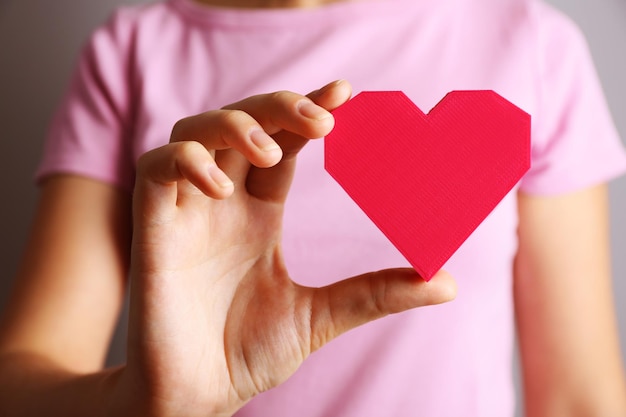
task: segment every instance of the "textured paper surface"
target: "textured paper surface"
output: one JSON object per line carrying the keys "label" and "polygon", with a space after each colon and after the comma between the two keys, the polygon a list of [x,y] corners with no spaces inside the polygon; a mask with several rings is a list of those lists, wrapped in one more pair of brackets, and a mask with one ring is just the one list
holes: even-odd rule
{"label": "textured paper surface", "polygon": [[487,91],[454,91],[448,94],[426,115],[401,92],[362,92],[334,111],[335,128],[325,139],[325,168],[396,247],[424,279],[429,280],[444,264],[530,168],[530,116],[495,92]]}

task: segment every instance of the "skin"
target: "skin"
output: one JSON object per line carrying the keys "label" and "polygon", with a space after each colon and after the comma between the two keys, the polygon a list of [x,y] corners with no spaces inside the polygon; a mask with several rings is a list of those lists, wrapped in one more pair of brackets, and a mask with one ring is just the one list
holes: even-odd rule
{"label": "skin", "polygon": [[[128,247],[128,197],[108,186],[82,178],[61,176],[50,179],[44,186],[41,207],[16,291],[0,332],[0,412],[3,416],[88,415],[133,416],[230,416],[254,396],[281,383],[293,373],[310,353],[352,328],[378,318],[408,309],[452,300],[457,292],[453,279],[442,270],[428,285],[412,269],[395,269],[370,273],[321,288],[309,288],[294,284],[285,268],[280,244],[282,210],[295,166],[295,156],[310,138],[326,135],[334,125],[330,110],[345,102],[352,92],[347,82],[336,82],[310,94],[310,99],[288,91],[252,97],[218,110],[183,119],[174,126],[170,144],[147,153],[139,160],[133,206],[134,217],[130,262],[131,285],[128,360],[122,368],[101,370],[103,356],[122,297],[123,276],[129,260],[119,248]],[[74,208],[77,192],[87,190],[91,198]],[[47,239],[56,237],[51,256]],[[63,215],[70,206],[74,215]],[[92,223],[85,231],[84,220]]]}
{"label": "skin", "polygon": [[524,378],[525,408],[528,416],[605,416],[616,417],[626,415],[626,390],[612,295],[609,250],[608,193],[605,184],[555,197],[519,196],[519,249],[515,265],[514,295]]}

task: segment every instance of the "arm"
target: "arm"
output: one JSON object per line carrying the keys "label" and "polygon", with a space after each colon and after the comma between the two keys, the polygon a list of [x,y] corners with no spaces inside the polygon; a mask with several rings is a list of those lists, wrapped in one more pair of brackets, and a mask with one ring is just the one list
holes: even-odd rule
{"label": "arm", "polygon": [[[0,415],[14,415],[2,407],[12,407],[25,415],[46,415],[54,402],[61,404],[63,387],[102,367],[121,304],[126,283],[131,232],[130,217],[130,195],[107,185],[85,178],[69,176],[56,176],[50,178],[43,184],[32,230],[9,305],[4,313],[0,335]],[[94,391],[100,388],[99,382],[92,387],[80,383],[80,393],[70,402],[77,414],[68,411],[65,415],[97,415],[81,412],[89,409],[87,402],[99,395]],[[50,401],[38,401],[47,397]]]}
{"label": "arm", "polygon": [[519,249],[515,266],[514,292],[524,381],[525,407],[528,417],[548,416],[615,417],[626,415],[626,391],[614,313],[609,256],[608,200],[606,186],[599,186],[558,197],[537,197],[519,193]]}

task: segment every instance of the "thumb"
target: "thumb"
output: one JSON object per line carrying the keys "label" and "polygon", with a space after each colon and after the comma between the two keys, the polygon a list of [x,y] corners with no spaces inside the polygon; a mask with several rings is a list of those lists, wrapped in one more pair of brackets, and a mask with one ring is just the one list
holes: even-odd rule
{"label": "thumb", "polygon": [[448,302],[455,298],[457,289],[453,276],[444,271],[440,271],[428,282],[424,281],[413,269],[387,269],[358,276],[321,288],[314,290],[311,308],[311,353],[343,333],[361,325],[388,315],[414,308]]}

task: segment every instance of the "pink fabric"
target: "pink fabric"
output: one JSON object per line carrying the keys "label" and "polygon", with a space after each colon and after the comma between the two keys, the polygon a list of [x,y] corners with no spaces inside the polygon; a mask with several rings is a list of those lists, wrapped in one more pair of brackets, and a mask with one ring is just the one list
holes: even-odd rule
{"label": "pink fabric", "polygon": [[[493,89],[533,116],[532,168],[519,185],[528,194],[561,194],[610,179],[624,170],[626,159],[609,116],[583,39],[568,20],[542,3],[532,0],[367,0],[339,3],[312,10],[233,10],[204,7],[189,0],[172,0],[162,3],[120,10],[105,26],[96,31],[83,53],[69,91],[53,122],[38,178],[58,172],[73,172],[131,189],[135,159],[147,150],[167,142],[173,123],[182,117],[218,107],[256,93],[287,89],[305,93],[339,77],[350,80],[356,90],[403,90],[420,108],[429,109],[452,89]],[[459,281],[459,297],[452,303],[396,315],[350,332],[314,354],[294,376],[283,385],[254,399],[238,416],[361,417],[400,416],[512,416],[514,404],[511,364],[514,332],[511,265],[516,249],[516,193],[510,193],[445,266]],[[302,152],[286,211],[284,241],[286,261],[295,280],[317,286],[366,271],[408,264],[323,169],[323,141],[313,141]]]}

